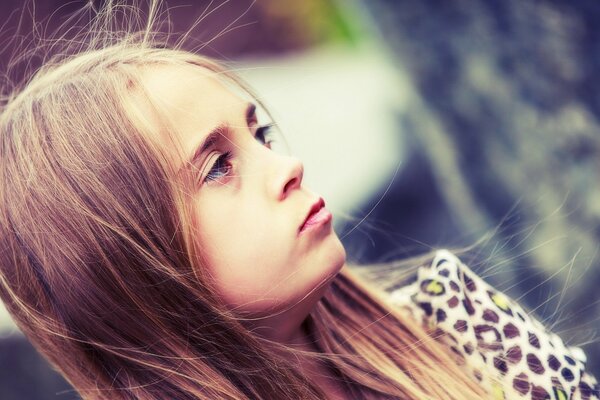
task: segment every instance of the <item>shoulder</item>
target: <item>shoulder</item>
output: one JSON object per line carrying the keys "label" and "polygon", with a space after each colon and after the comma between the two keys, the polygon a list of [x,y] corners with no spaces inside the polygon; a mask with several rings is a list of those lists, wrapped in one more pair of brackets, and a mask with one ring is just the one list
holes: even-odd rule
{"label": "shoulder", "polygon": [[585,372],[586,356],[580,348],[565,345],[561,338],[547,329],[530,313],[526,311],[515,301],[491,286],[476,274],[455,255],[447,250],[438,250],[430,264],[419,267],[416,282],[390,293],[390,300],[419,320],[441,341],[447,344],[471,370],[474,376],[500,399],[600,399],[600,388],[594,379]]}

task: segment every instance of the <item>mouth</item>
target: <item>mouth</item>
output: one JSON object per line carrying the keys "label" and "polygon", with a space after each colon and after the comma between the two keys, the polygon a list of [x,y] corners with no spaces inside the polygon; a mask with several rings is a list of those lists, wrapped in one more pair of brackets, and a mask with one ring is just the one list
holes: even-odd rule
{"label": "mouth", "polygon": [[322,225],[332,220],[332,215],[325,207],[325,203],[323,199],[319,198],[311,207],[304,221],[301,225],[299,229],[300,233],[310,228]]}

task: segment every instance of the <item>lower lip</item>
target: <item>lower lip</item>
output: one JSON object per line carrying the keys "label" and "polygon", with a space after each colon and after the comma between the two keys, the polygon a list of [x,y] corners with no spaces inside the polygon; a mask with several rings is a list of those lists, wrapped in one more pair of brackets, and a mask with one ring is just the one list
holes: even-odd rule
{"label": "lower lip", "polygon": [[316,213],[311,216],[305,223],[302,227],[300,231],[301,232],[308,230],[312,228],[324,225],[332,220],[332,215],[327,209],[323,207]]}

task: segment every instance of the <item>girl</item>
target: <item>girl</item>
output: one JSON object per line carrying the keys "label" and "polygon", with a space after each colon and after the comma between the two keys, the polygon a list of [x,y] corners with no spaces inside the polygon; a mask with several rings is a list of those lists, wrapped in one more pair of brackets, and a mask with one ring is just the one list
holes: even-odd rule
{"label": "girl", "polygon": [[[333,229],[325,201],[302,185],[303,165],[298,159],[276,152],[272,126],[256,119],[261,105],[242,83],[215,61],[152,41],[148,32],[91,42],[90,49],[69,54],[60,51],[24,85],[11,93],[0,115],[0,295],[19,327],[85,399],[363,399],[598,398],[598,386],[584,371],[585,356],[577,349],[569,348],[510,300],[485,284],[453,255],[441,250],[425,261],[415,282],[389,296],[370,287],[345,267],[345,252]],[[111,17],[108,6],[100,17]]]}

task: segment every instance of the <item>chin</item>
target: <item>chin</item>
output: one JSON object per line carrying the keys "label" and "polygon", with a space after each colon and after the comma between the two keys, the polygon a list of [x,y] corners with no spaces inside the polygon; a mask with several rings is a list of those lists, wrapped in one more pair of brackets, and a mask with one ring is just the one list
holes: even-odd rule
{"label": "chin", "polygon": [[339,239],[337,235],[333,238],[327,257],[329,258],[326,262],[329,267],[328,270],[331,271],[331,278],[336,275],[341,269],[344,265],[346,260],[346,252],[344,247]]}

